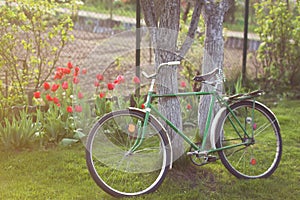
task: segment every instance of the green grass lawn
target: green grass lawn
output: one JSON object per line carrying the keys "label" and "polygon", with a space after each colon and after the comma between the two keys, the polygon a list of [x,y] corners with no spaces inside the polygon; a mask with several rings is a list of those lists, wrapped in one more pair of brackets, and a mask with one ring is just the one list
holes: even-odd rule
{"label": "green grass lawn", "polygon": [[[272,176],[266,179],[252,180],[239,180],[229,173],[222,165],[220,161],[212,164],[201,167],[196,167],[189,165],[176,170],[171,170],[161,187],[155,193],[132,199],[168,199],[172,200],[176,199],[181,200],[188,199],[268,199],[299,199],[300,195],[300,164],[299,160],[300,156],[300,127],[299,123],[300,115],[300,101],[284,101],[272,106],[272,109],[277,116],[281,125],[281,132],[283,140],[283,153],[281,162],[278,168]],[[105,193],[94,183],[89,174],[85,163],[84,152],[84,148],[82,144],[77,144],[70,147],[59,148],[48,150],[43,150],[28,152],[0,152],[0,199],[14,199],[18,200],[33,199],[56,199],[60,200],[79,199],[89,200],[98,199],[114,199]]]}

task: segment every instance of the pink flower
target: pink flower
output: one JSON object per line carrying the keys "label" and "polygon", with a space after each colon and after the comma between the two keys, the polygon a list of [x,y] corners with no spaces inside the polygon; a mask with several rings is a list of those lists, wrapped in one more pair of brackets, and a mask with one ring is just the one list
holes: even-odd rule
{"label": "pink flower", "polygon": [[65,80],[62,84],[62,88],[65,90],[68,89],[68,82],[66,81]]}
{"label": "pink flower", "polygon": [[82,112],[82,107],[80,105],[76,105],[75,107],[75,111],[78,112]]}
{"label": "pink flower", "polygon": [[74,84],[78,84],[79,82],[79,81],[78,77],[74,76],[73,78],[73,82]]}
{"label": "pink flower", "polygon": [[118,75],[115,81],[113,82],[116,84],[124,83],[125,81],[124,76],[122,75]]}
{"label": "pink flower", "polygon": [[73,110],[72,106],[68,106],[66,110],[67,110],[68,113],[72,113],[73,111]]}
{"label": "pink flower", "polygon": [[101,84],[97,81],[94,81],[94,85],[95,87],[99,87],[100,85]]}
{"label": "pink flower", "polygon": [[81,99],[85,96],[80,92],[78,92],[78,98]]}
{"label": "pink flower", "polygon": [[113,83],[108,83],[107,86],[108,90],[113,90],[115,86]]}
{"label": "pink flower", "polygon": [[187,86],[185,81],[181,81],[180,86],[184,88]]}
{"label": "pink flower", "polygon": [[41,93],[39,91],[35,91],[37,92],[34,92],[34,97],[37,99],[41,97]]}
{"label": "pink flower", "polygon": [[140,82],[140,81],[139,77],[135,76],[133,79],[133,80],[135,84],[139,84]]}
{"label": "pink flower", "polygon": [[48,82],[44,82],[44,84],[43,85],[45,90],[49,90],[50,88],[50,84]]}
{"label": "pink flower", "polygon": [[86,74],[87,73],[87,69],[85,68],[83,68],[81,72],[82,74]]}

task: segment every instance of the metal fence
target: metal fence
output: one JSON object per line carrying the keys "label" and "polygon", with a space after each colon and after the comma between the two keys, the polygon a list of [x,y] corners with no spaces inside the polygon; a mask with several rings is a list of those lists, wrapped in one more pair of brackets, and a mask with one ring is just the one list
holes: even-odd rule
{"label": "metal fence", "polygon": [[[84,0],[84,6],[77,11],[74,23],[74,30],[70,33],[74,35],[75,40],[67,45],[64,49],[59,61],[59,65],[65,65],[69,60],[76,65],[89,68],[92,73],[90,74],[106,73],[108,79],[113,79],[117,73],[129,73],[131,77],[138,73],[136,66],[140,66],[147,68],[153,61],[153,54],[149,42],[149,38],[146,33],[143,33],[141,48],[136,48],[139,44],[137,38],[139,36],[136,32],[136,26],[140,23],[144,26],[143,18],[137,23],[139,8],[136,4],[136,0]],[[232,32],[227,32],[225,47],[225,70],[237,70],[241,71],[243,40],[243,34]],[[249,37],[250,42],[248,46],[250,51],[254,52],[258,48],[259,42],[258,38],[254,35]],[[5,74],[1,74],[1,78],[3,82],[7,81]],[[249,60],[250,65],[254,62]],[[202,60],[200,58],[196,60]]]}

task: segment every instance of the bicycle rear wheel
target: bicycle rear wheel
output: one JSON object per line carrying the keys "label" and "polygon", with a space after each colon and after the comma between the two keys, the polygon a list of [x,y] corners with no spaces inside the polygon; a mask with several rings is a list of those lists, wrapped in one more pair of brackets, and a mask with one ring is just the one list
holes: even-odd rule
{"label": "bicycle rear wheel", "polygon": [[[252,101],[245,101],[247,100],[235,103],[230,106],[238,120],[249,136],[247,137],[234,118],[232,113],[227,109],[225,114],[220,117],[216,130],[216,133],[221,133],[217,139],[216,147],[219,148],[226,147],[244,142],[251,142],[251,144],[244,145],[232,148],[225,149],[218,152],[223,165],[235,176],[239,178],[253,179],[254,178],[264,178],[270,176],[277,168],[281,158],[282,150],[282,142],[279,124],[275,116],[267,107],[260,103]],[[239,132],[240,136],[236,133]]]}
{"label": "bicycle rear wheel", "polygon": [[143,124],[145,113],[134,110],[122,110],[109,113],[100,119],[91,130],[88,136],[86,144],[86,160],[89,172],[96,183],[105,191],[111,195],[116,197],[135,196],[152,192],[162,183],[168,169],[170,162],[170,151],[168,147],[168,139],[164,130],[154,117],[150,116],[146,134],[142,143],[135,151],[131,152],[132,147],[139,138],[138,132]]}

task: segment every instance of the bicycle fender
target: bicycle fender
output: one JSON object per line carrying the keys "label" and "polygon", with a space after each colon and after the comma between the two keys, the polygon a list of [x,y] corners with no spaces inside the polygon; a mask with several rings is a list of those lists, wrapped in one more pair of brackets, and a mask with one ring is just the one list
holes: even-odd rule
{"label": "bicycle fender", "polygon": [[[156,117],[150,114],[151,118],[157,122],[161,127],[166,134],[168,142],[169,147],[171,151],[171,157],[170,162],[169,169],[172,169],[173,157],[173,150],[171,140],[169,136],[169,135],[164,127]],[[136,111],[146,113],[146,110],[144,109],[142,109],[134,107],[129,107],[127,108],[131,111]]]}
{"label": "bicycle fender", "polygon": [[[216,130],[219,120],[225,117],[227,108],[226,107],[222,107],[217,113],[214,118],[211,126],[210,138],[211,146],[212,149],[216,149],[216,145],[215,147],[216,141]],[[218,132],[217,134],[219,134]]]}
{"label": "bicycle fender", "polygon": [[[216,134],[220,134],[221,133],[216,133],[216,130],[219,120],[225,118],[226,114],[227,107],[222,107],[218,112],[214,118],[212,123],[210,137],[211,145],[212,149],[216,149],[215,142],[216,144]],[[255,103],[266,109],[272,116],[273,114],[274,120],[275,120],[277,124],[279,129],[280,129],[280,125],[278,120],[276,116],[271,110],[270,108],[269,108],[265,105],[264,104],[257,101],[255,101]],[[245,101],[249,101],[254,102],[250,100],[245,100]],[[229,106],[231,106],[235,104],[235,103],[231,105]]]}

